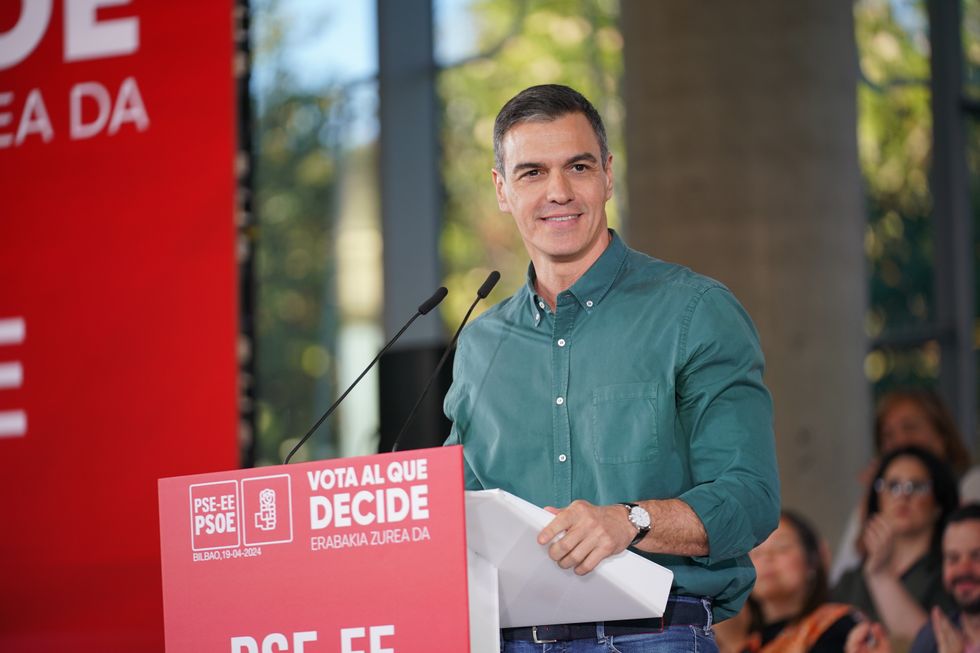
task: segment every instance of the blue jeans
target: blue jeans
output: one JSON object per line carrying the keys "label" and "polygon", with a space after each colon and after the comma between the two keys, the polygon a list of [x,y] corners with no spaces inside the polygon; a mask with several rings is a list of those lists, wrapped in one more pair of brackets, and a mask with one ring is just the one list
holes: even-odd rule
{"label": "blue jeans", "polygon": [[[709,621],[705,627],[685,625],[669,626],[663,632],[613,636],[606,635],[603,624],[597,623],[595,638],[573,640],[539,644],[532,641],[501,641],[501,653],[682,653],[719,653],[711,626],[710,609],[706,606]],[[678,597],[682,600],[699,600]]]}

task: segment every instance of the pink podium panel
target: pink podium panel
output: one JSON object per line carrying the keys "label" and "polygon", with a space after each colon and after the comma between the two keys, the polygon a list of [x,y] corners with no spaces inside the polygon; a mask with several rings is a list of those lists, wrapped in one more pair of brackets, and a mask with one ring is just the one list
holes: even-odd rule
{"label": "pink podium panel", "polygon": [[460,447],[448,447],[164,479],[159,480],[159,492],[166,650],[171,653],[204,651],[242,653],[407,653],[415,651],[466,651],[469,647],[465,527],[462,460]]}

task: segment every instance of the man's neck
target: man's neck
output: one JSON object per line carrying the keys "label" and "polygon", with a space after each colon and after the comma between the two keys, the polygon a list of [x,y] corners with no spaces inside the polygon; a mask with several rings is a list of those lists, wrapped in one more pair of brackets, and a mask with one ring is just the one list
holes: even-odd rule
{"label": "man's neck", "polygon": [[960,626],[967,642],[975,648],[980,644],[980,614],[968,614],[962,611],[960,614]]}
{"label": "man's neck", "polygon": [[556,308],[557,296],[568,289],[586,273],[608,247],[612,240],[612,234],[607,231],[601,248],[596,251],[594,256],[581,260],[564,262],[551,260],[541,257],[537,260],[532,259],[535,274],[534,285],[535,291],[542,300],[546,302],[553,312]]}

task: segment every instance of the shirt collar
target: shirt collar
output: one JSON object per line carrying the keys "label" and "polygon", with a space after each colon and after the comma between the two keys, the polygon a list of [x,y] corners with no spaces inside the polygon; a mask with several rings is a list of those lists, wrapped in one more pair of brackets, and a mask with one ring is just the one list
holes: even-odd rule
{"label": "shirt collar", "polygon": [[[581,305],[588,312],[594,310],[605,296],[620,273],[628,252],[628,248],[617,233],[612,229],[608,229],[611,236],[609,245],[587,271],[567,290]],[[526,288],[531,309],[531,317],[533,321],[538,322],[535,318],[542,310],[534,287],[535,275],[533,263],[529,263],[526,284]]]}

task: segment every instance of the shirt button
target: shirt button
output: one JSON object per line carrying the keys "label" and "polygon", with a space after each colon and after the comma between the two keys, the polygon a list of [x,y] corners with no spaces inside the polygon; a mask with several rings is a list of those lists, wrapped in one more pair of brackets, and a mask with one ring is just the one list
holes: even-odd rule
{"label": "shirt button", "polygon": [[556,404],[560,406],[564,404],[564,398],[562,397],[558,397],[556,400]]}
{"label": "shirt button", "polygon": [[543,309],[545,308],[545,304],[542,302],[540,300],[538,304],[539,308]]}
{"label": "shirt button", "polygon": [[566,343],[567,342],[563,339],[559,339],[557,342],[558,346],[560,347],[564,347]]}
{"label": "shirt button", "polygon": [[587,307],[591,308],[592,306],[593,308],[593,301],[591,300],[587,300],[585,303]]}
{"label": "shirt button", "polygon": [[560,462],[564,462],[567,460],[567,456],[564,454],[560,454],[562,455],[559,455],[558,459]]}

